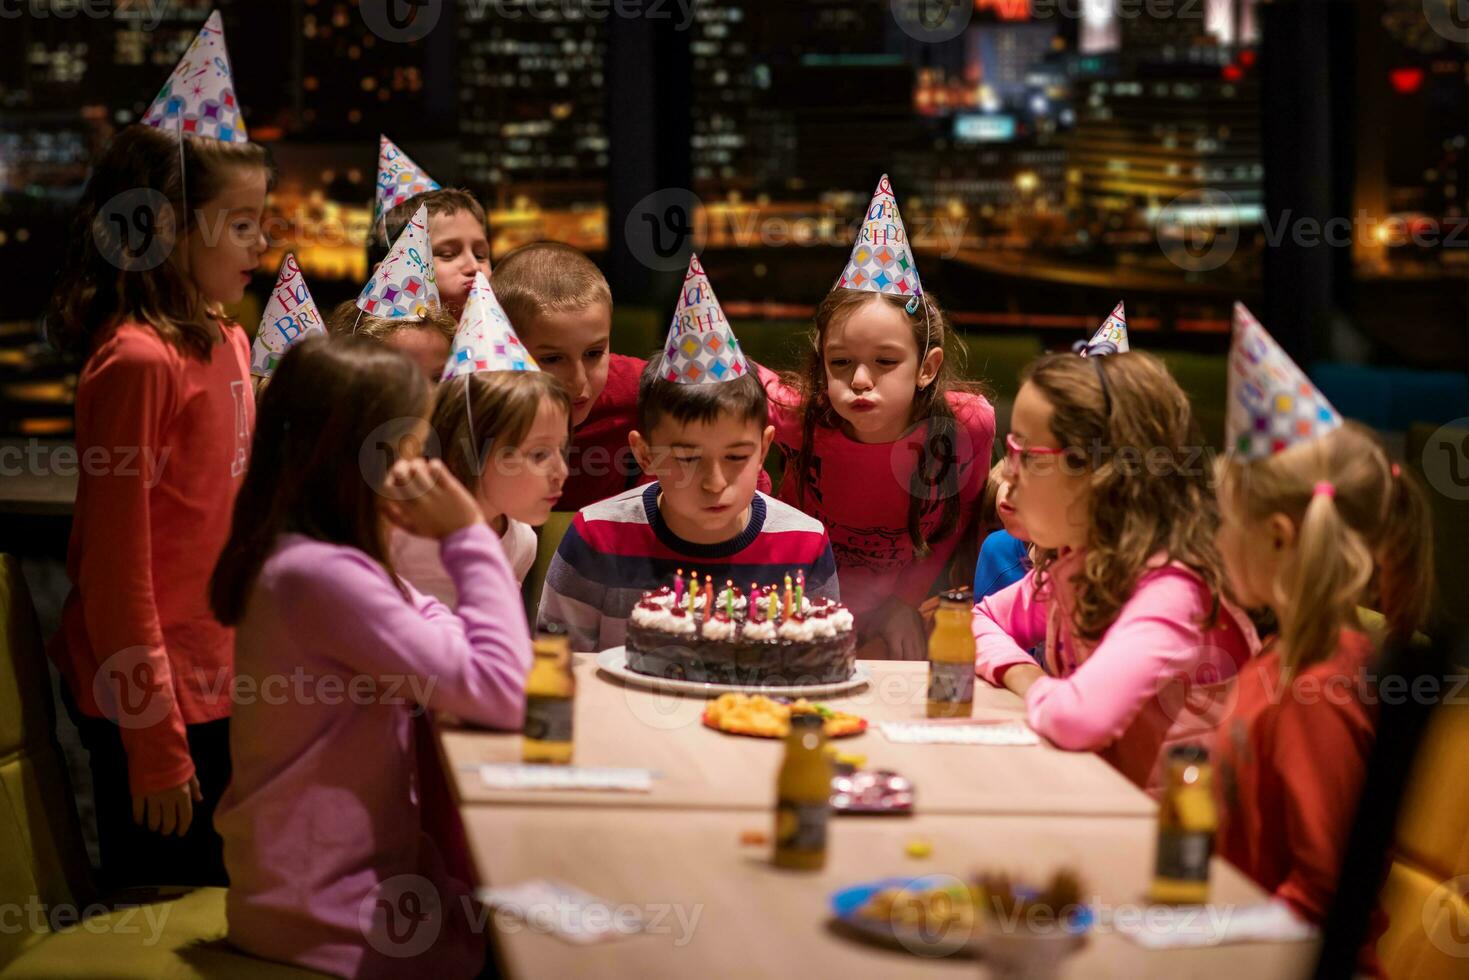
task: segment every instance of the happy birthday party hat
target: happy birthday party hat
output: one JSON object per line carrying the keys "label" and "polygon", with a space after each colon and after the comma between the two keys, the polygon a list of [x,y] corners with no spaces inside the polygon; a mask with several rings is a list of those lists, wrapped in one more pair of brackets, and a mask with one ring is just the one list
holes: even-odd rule
{"label": "happy birthday party hat", "polygon": [[685,384],[718,383],[742,378],[749,370],[745,357],[696,254],[692,254],[676,306],[663,352],[661,375],[667,381]]}
{"label": "happy birthday party hat", "polygon": [[465,302],[464,310],[455,333],[451,354],[445,366],[441,380],[482,371],[539,371],[539,367],[522,343],[492,289],[489,280],[482,272],[478,272]]}
{"label": "happy birthday party hat", "polygon": [[216,10],[209,17],[142,118],[143,124],[186,136],[214,138],[226,142],[248,142],[248,137],[235,95],[231,67],[225,43],[221,16]]}
{"label": "happy birthday party hat", "polygon": [[1229,360],[1229,398],[1226,417],[1226,448],[1248,460],[1267,457],[1292,446],[1325,434],[1342,425],[1341,416],[1242,303],[1234,305],[1233,330]]}
{"label": "happy birthday party hat", "polygon": [[1078,351],[1082,356],[1100,356],[1109,354],[1127,352],[1129,348],[1129,339],[1123,301],[1119,301],[1116,307],[1090,339],[1080,343]]}
{"label": "happy birthday party hat", "polygon": [[440,189],[440,185],[388,138],[380,133],[380,147],[373,218],[374,227],[391,209],[420,194]]}
{"label": "happy birthday party hat", "polygon": [[835,287],[871,291],[908,297],[920,297],[923,292],[910,242],[900,215],[888,175],[884,174],[879,181],[864,218],[848,262]]}
{"label": "happy birthday party hat", "polygon": [[270,377],[288,348],[309,334],[325,332],[324,322],[312,297],[293,253],[287,253],[281,263],[277,280],[263,314],[252,348],[251,373],[259,377]]}
{"label": "happy birthday party hat", "polygon": [[427,226],[427,208],[425,204],[419,207],[397,238],[384,261],[379,265],[355,303],[365,313],[391,319],[420,318],[425,315],[430,304],[439,304],[439,298]]}

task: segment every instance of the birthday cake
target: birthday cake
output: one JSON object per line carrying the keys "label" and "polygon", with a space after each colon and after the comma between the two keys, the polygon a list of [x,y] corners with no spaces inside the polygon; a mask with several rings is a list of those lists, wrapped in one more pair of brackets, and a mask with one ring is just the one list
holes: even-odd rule
{"label": "birthday cake", "polygon": [[629,617],[625,644],[628,668],[655,677],[710,683],[762,686],[804,685],[845,681],[853,675],[856,647],[852,613],[833,599],[805,597],[801,588],[755,587],[748,594],[731,585],[715,593],[707,582],[702,590],[695,584],[685,590],[681,575],[676,587],[645,593]]}

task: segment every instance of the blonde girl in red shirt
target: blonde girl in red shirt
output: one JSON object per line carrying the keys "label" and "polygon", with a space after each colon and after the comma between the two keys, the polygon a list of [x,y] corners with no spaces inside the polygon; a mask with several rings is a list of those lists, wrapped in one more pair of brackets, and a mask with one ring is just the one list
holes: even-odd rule
{"label": "blonde girl in red shirt", "polygon": [[[1320,923],[1327,912],[1354,816],[1375,731],[1375,686],[1371,683],[1377,645],[1359,625],[1358,606],[1374,606],[1385,615],[1389,632],[1407,638],[1425,618],[1432,587],[1432,544],[1425,496],[1414,479],[1392,461],[1372,431],[1340,418],[1255,323],[1231,355],[1239,383],[1231,387],[1231,454],[1220,463],[1217,491],[1221,514],[1218,542],[1231,588],[1241,605],[1272,610],[1280,630],[1239,674],[1233,706],[1218,731],[1214,750],[1221,810],[1218,851],[1304,920]],[[1279,418],[1278,406],[1287,406],[1288,420]]]}
{"label": "blonde girl in red shirt", "polygon": [[210,612],[206,586],[229,530],[233,500],[244,476],[254,420],[248,337],[221,309],[240,300],[266,246],[260,226],[271,173],[261,146],[177,136],[140,124],[119,132],[96,164],[83,196],[50,320],[55,342],[83,360],[76,395],[76,443],[82,466],[68,555],[72,589],[50,652],[65,680],[65,698],[90,755],[104,875],[110,885],[224,882],[220,842],[211,825],[212,808],[230,778],[227,731],[233,675],[233,635]]}

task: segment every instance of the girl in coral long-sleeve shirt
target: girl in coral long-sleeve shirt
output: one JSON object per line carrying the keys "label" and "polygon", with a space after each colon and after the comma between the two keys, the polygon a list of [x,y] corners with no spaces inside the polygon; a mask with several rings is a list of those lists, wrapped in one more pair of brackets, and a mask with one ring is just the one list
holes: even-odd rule
{"label": "girl in coral long-sleeve shirt", "polygon": [[[222,317],[220,306],[239,301],[265,246],[260,227],[269,176],[262,147],[188,137],[181,148],[175,138],[147,126],[122,130],[97,163],[86,189],[52,317],[60,342],[85,358],[76,394],[76,440],[81,469],[68,558],[72,587],[50,653],[64,678],[68,705],[90,756],[104,875],[112,885],[224,882],[223,868],[210,814],[229,777],[227,736],[233,636],[209,612],[205,585],[228,531],[230,509],[245,472],[253,419],[248,340],[239,326]],[[163,236],[160,197],[188,219],[174,242]],[[150,214],[159,227],[157,235],[135,235]],[[184,206],[182,165],[187,167],[188,211]],[[117,239],[118,217],[132,237]]]}
{"label": "girl in coral long-sleeve shirt", "polygon": [[[228,904],[229,940],[251,953],[352,977],[475,976],[484,964],[484,948],[467,888],[444,873],[435,843],[423,832],[413,718],[426,709],[445,709],[473,723],[514,729],[522,723],[531,641],[515,576],[473,497],[440,463],[416,457],[427,431],[430,388],[416,367],[396,353],[354,337],[307,340],[289,350],[263,397],[251,471],[239,497],[231,535],[212,584],[214,607],[221,620],[236,626],[237,702],[230,735],[235,775],[216,816],[231,882]],[[454,611],[403,583],[393,571],[386,542],[388,522],[438,543],[440,559],[458,593]],[[359,454],[340,452],[342,446],[375,446],[387,472],[359,470]]]}
{"label": "girl in coral long-sleeve shirt", "polygon": [[[1100,752],[1138,785],[1157,791],[1163,752],[1175,742],[1208,740],[1222,715],[1229,683],[1258,646],[1254,630],[1221,596],[1222,571],[1212,538],[1217,520],[1205,464],[1189,447],[1200,444],[1187,399],[1158,360],[1137,351],[1102,357],[1050,354],[1028,367],[1013,410],[1006,474],[1012,485],[1009,500],[1039,551],[1036,566],[1024,579],[976,605],[973,620],[979,677],[1024,696],[1030,726],[1062,749]],[[1043,668],[1025,651],[1043,641]]]}
{"label": "girl in coral long-sleeve shirt", "polygon": [[[1217,850],[1306,921],[1321,923],[1331,903],[1375,734],[1375,687],[1370,678],[1377,647],[1358,627],[1358,604],[1380,606],[1391,632],[1406,638],[1421,623],[1431,591],[1431,546],[1425,497],[1410,475],[1399,471],[1373,434],[1351,422],[1331,431],[1252,462],[1231,456],[1223,466],[1218,493],[1222,520],[1218,541],[1232,589],[1242,603],[1272,609],[1282,627],[1261,656],[1242,671],[1231,710],[1221,726],[1213,749],[1221,811]],[[1376,961],[1369,946],[1360,965],[1373,970]],[[1379,915],[1376,933],[1387,925]]]}

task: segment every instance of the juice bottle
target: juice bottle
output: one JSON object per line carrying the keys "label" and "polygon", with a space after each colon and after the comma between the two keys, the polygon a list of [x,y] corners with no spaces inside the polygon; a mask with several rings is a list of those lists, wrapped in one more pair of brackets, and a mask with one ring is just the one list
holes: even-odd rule
{"label": "juice bottle", "polygon": [[1152,901],[1167,904],[1202,904],[1208,901],[1210,861],[1218,819],[1212,788],[1212,773],[1206,748],[1196,745],[1174,746],[1168,753],[1166,789],[1159,808],[1155,877],[1151,892]]}
{"label": "juice bottle", "polygon": [[831,764],[826,754],[822,718],[815,714],[793,714],[787,739],[785,757],[778,777],[774,864],[779,867],[800,870],[820,870],[825,863],[832,774]]}
{"label": "juice bottle", "polygon": [[564,627],[551,623],[537,637],[533,645],[534,661],[526,685],[527,693],[523,743],[523,762],[568,764],[572,761],[573,739],[574,680],[571,671],[569,638]]}
{"label": "juice bottle", "polygon": [[929,678],[926,717],[933,718],[971,716],[975,681],[976,645],[971,628],[972,594],[969,589],[958,589],[942,593],[935,619],[935,627],[929,639]]}

